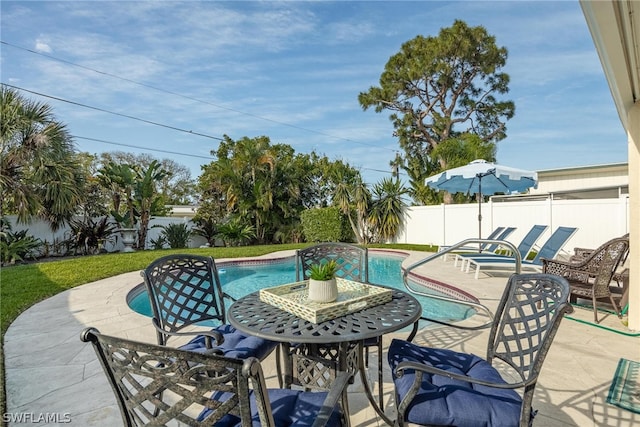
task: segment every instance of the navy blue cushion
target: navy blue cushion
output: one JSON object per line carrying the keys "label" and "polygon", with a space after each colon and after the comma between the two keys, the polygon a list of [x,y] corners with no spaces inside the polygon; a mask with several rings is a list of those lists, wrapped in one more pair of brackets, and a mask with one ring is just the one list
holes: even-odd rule
{"label": "navy blue cushion", "polygon": [[[308,427],[312,426],[323,403],[327,396],[327,392],[304,392],[300,390],[282,389],[269,389],[268,394],[276,427]],[[241,419],[234,415],[227,414],[218,422],[213,427],[236,427],[241,426]],[[253,427],[261,427],[261,425],[253,392],[251,392],[250,401]],[[341,411],[338,406],[331,415],[327,426],[341,426]],[[223,401],[233,396],[229,393],[219,393],[213,396],[216,400]],[[197,420],[202,421],[211,413],[211,409],[204,409]]]}
{"label": "navy blue cushion", "polygon": [[[275,342],[252,336],[245,335],[238,331],[233,327],[229,325],[221,325],[211,330],[217,331],[223,335],[225,341],[220,345],[215,345],[215,341],[212,341],[212,348],[220,351],[219,354],[227,357],[244,359],[250,357],[255,357],[262,361],[274,349],[277,343]],[[203,352],[208,350],[205,345],[205,337],[200,335],[181,347],[179,349],[197,352]]]}
{"label": "navy blue cushion", "polygon": [[[450,425],[459,427],[500,426],[517,426],[519,423],[522,399],[518,393],[511,389],[500,389],[478,385],[437,375],[424,373],[422,384],[418,393],[407,410],[406,421],[423,425]],[[485,360],[472,354],[458,353],[450,350],[422,347],[405,341],[393,339],[388,351],[388,360],[393,373],[398,403],[405,396],[414,380],[414,371],[406,370],[401,378],[394,378],[397,365],[404,361],[418,362],[452,372],[497,383],[505,383],[498,372]]]}

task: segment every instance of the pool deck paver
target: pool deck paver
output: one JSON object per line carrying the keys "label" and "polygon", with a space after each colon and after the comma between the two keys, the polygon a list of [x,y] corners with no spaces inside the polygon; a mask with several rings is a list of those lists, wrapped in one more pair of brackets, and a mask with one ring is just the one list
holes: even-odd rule
{"label": "pool deck paver", "polygon": [[[137,271],[80,286],[63,292],[33,306],[20,315],[9,327],[4,342],[7,403],[8,412],[3,418],[11,426],[117,426],[123,423],[115,399],[91,346],[80,341],[80,332],[87,326],[97,327],[102,333],[155,343],[155,334],[149,318],[131,311],[126,304],[126,294],[143,279]],[[539,411],[535,421],[536,426],[624,426],[640,425],[640,416],[607,403],[606,396],[619,359],[640,360],[640,337],[628,336],[566,318],[560,328],[543,367],[534,397],[534,408]],[[416,272],[451,284],[475,296],[491,309],[496,307],[507,277],[482,276],[479,281],[453,267],[453,263],[436,260],[418,268]],[[413,342],[485,355],[486,332],[460,332],[454,328],[422,328]],[[362,391],[362,385],[357,382],[348,389],[353,427],[380,426],[385,425],[369,405]],[[389,370],[385,361],[385,410],[393,415],[392,388]],[[271,356],[263,364],[268,384],[275,386],[275,364]],[[605,317],[602,324],[618,330],[625,330],[618,319],[613,315]],[[589,321],[592,311],[578,309],[571,317]],[[424,257],[425,253],[409,252],[404,267]],[[394,336],[405,338],[405,332],[384,337],[385,348]],[[269,255],[279,257],[292,255],[291,250]],[[377,354],[373,350],[369,365],[375,367]]]}

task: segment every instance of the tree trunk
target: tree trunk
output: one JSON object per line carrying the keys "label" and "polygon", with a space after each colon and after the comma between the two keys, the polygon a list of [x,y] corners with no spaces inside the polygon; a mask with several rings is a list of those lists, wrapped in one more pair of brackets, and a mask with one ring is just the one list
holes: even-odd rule
{"label": "tree trunk", "polygon": [[452,204],[453,202],[453,196],[451,193],[447,192],[445,192],[443,198],[444,205],[445,204]]}

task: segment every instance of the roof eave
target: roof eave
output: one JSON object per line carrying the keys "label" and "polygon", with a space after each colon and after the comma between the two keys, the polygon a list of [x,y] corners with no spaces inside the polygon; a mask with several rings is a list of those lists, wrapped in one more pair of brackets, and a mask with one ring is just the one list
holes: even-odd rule
{"label": "roof eave", "polygon": [[635,1],[602,1],[580,0],[580,4],[606,76],[619,116],[624,127],[628,128],[627,117],[628,113],[638,99],[640,87],[640,48],[638,44],[638,33],[640,29],[640,9]]}

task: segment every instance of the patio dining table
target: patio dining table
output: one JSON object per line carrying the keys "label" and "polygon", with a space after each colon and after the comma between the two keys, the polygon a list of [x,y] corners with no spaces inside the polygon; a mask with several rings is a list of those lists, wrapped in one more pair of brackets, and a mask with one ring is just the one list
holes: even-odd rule
{"label": "patio dining table", "polygon": [[230,306],[227,317],[230,324],[244,333],[271,340],[280,342],[285,357],[291,353],[292,363],[285,363],[284,384],[289,388],[296,379],[298,385],[312,389],[328,389],[337,371],[345,371],[354,375],[359,372],[367,399],[381,418],[389,425],[393,424],[374,397],[367,379],[364,358],[364,340],[378,337],[413,325],[409,339],[415,336],[422,311],[420,303],[409,293],[389,287],[392,291],[391,300],[377,305],[371,306],[318,323],[312,322],[261,300],[257,291],[239,299]]}

